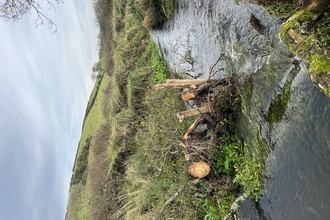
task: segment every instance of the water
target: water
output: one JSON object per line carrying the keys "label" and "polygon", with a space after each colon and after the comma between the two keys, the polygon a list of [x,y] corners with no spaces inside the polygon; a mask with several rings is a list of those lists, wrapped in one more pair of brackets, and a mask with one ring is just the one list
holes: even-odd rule
{"label": "water", "polygon": [[[294,61],[296,59],[291,52],[280,43],[277,34],[282,23],[266,15],[265,11],[256,5],[241,4],[237,7],[232,0],[215,1],[209,0],[179,0],[177,4],[173,17],[161,30],[154,32],[152,37],[158,45],[171,69],[182,74],[205,78],[210,75],[214,78],[232,76],[240,86],[242,98],[242,114],[239,120],[243,137],[253,153],[257,155],[264,150],[269,152],[266,161],[266,170],[267,178],[264,191],[259,203],[248,201],[243,204],[239,212],[240,219],[295,219],[299,220],[322,219],[329,219],[330,213],[330,140],[330,99],[313,86],[309,78],[303,63]],[[264,35],[259,34],[249,23],[250,12],[254,14],[265,27]],[[216,63],[221,54],[226,58]],[[264,145],[265,149],[260,149],[260,139]]]}

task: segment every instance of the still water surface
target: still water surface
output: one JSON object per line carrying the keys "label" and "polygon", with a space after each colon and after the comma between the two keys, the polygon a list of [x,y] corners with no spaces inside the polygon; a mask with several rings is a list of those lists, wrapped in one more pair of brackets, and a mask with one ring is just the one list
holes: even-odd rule
{"label": "still water surface", "polygon": [[[296,59],[290,51],[281,44],[277,36],[281,22],[269,17],[265,11],[256,5],[246,4],[235,5],[233,0],[181,0],[176,3],[175,13],[172,18],[161,30],[154,32],[152,37],[158,45],[167,63],[173,71],[194,75],[206,78],[210,69],[222,54],[227,58],[214,66],[215,78],[231,76],[238,82],[242,96],[242,114],[240,122],[243,137],[253,152],[258,153],[257,138],[262,139],[270,153],[266,159],[266,172],[267,178],[262,196],[257,204],[248,201],[243,204],[239,213],[241,219],[283,219],[312,220],[330,219],[330,99],[313,86],[309,78],[303,63]],[[259,34],[249,23],[249,19],[251,12],[259,19],[265,28],[263,35]]]}

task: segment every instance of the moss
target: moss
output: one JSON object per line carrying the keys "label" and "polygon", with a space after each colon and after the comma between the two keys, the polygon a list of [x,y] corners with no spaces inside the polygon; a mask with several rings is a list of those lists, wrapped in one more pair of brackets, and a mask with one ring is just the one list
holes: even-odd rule
{"label": "moss", "polygon": [[329,57],[324,56],[319,54],[314,54],[316,55],[310,55],[308,58],[308,63],[309,61],[311,68],[310,66],[310,71],[314,72],[316,76],[318,76],[322,73],[327,73],[325,74],[330,75],[330,68],[329,70],[330,65],[330,61]]}
{"label": "moss", "polygon": [[300,24],[305,22],[308,21],[316,19],[317,16],[313,13],[307,10],[302,10],[300,11],[299,11],[287,20],[282,26],[279,33],[279,37],[282,43],[283,43],[283,39],[286,39],[287,37],[287,31],[292,28],[296,28],[300,29],[301,25]]}
{"label": "moss", "polygon": [[329,96],[330,78],[330,69],[329,71],[330,61],[326,51],[328,39],[328,27],[325,27],[328,21],[327,12],[314,12],[307,10],[301,10],[295,14],[286,22],[282,26],[279,33],[280,41],[285,45],[296,55],[305,62],[308,71],[314,84]]}
{"label": "moss", "polygon": [[306,35],[299,33],[302,38],[302,40],[298,43],[292,38],[287,34],[287,31],[297,26],[293,24],[289,24],[282,27],[279,35],[282,42],[293,52],[301,59],[307,64],[308,69],[309,73],[313,72],[317,76],[321,74],[321,73],[325,73],[330,74],[329,70],[330,62],[329,58],[325,55],[323,50],[317,39],[315,39],[313,35]]}

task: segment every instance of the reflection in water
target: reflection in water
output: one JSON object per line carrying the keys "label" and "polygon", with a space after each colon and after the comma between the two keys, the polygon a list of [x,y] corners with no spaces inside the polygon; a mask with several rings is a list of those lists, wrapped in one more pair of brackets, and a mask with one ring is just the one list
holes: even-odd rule
{"label": "reflection in water", "polygon": [[[330,181],[330,165],[329,158],[330,154],[329,143],[327,139],[330,135],[328,122],[330,114],[329,103],[329,99],[315,88],[311,85],[302,87],[304,91],[298,88],[294,92],[295,97],[290,104],[293,110],[289,123],[282,123],[283,129],[285,133],[279,141],[269,160],[270,178],[266,184],[266,192],[261,200],[264,209],[273,209],[266,211],[271,213],[271,219],[282,219],[283,215],[287,219],[328,219],[330,211],[329,207]],[[267,199],[271,201],[273,205],[266,204]],[[311,98],[304,99],[300,96],[305,96]],[[305,102],[300,102],[301,98]]]}
{"label": "reflection in water", "polygon": [[[258,203],[246,201],[240,209],[240,219],[297,219],[301,220],[320,219],[327,219],[330,214],[330,123],[330,99],[314,87],[310,81],[303,64],[293,60],[292,53],[279,42],[277,34],[281,24],[276,20],[266,15],[265,11],[255,5],[242,4],[238,6],[234,4],[233,0],[181,0],[176,3],[176,10],[172,20],[165,25],[162,30],[153,33],[153,38],[161,50],[171,69],[176,72],[206,78],[210,68],[218,59],[221,53],[228,58],[217,64],[214,70],[218,70],[216,78],[231,76],[239,83],[242,99],[242,113],[239,122],[244,139],[255,155],[264,155],[269,152],[266,161],[267,167],[265,171],[267,178],[263,195]],[[259,20],[263,27],[262,35],[255,30],[249,21],[251,13]]]}

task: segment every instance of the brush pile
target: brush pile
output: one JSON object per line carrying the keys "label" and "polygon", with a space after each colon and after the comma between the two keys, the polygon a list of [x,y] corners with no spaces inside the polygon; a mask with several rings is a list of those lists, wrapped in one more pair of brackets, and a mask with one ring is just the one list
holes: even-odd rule
{"label": "brush pile", "polygon": [[230,124],[229,122],[234,120],[236,107],[238,102],[238,93],[236,87],[232,85],[229,78],[219,79],[171,79],[167,80],[166,84],[161,84],[155,85],[155,90],[166,88],[182,88],[182,99],[187,102],[188,110],[177,113],[177,117],[181,122],[189,117],[197,117],[195,121],[190,126],[180,142],[180,146],[184,147],[186,155],[185,159],[190,162],[188,169],[189,173],[196,178],[202,178],[209,174],[211,165],[212,157],[210,153],[217,146],[221,145],[220,140],[221,135],[229,133],[228,132]]}

